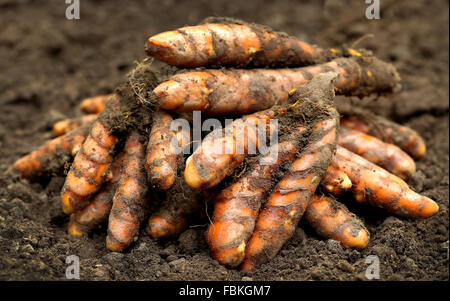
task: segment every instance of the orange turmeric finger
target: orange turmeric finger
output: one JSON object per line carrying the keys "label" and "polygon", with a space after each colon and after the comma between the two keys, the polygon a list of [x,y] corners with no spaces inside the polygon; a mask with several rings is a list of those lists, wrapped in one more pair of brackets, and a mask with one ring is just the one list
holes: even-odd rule
{"label": "orange turmeric finger", "polygon": [[[340,157],[353,162],[358,165],[366,168],[372,170],[372,172],[382,175],[384,177],[388,178],[393,181],[398,182],[402,186],[408,186],[405,181],[377,165],[358,155],[346,149],[339,145],[336,146],[336,152]],[[332,168],[336,169],[336,166],[332,166]]]}
{"label": "orange turmeric finger", "polygon": [[[241,164],[250,150],[256,152],[257,149],[275,129],[274,125],[269,121],[279,113],[275,110],[267,110],[261,112],[255,113],[236,120],[223,129],[216,129],[207,135],[201,144],[187,160],[184,175],[186,183],[193,188],[198,189],[207,189],[216,185],[232,172],[235,168]],[[263,135],[263,131],[268,134]]]}
{"label": "orange turmeric finger", "polygon": [[176,176],[179,154],[172,143],[176,143],[179,148],[182,148],[190,142],[190,131],[182,129],[177,132],[171,131],[170,127],[173,119],[169,114],[163,111],[154,112],[153,119],[153,123],[147,147],[147,152],[145,166],[148,177],[148,182],[155,188],[162,190],[167,190],[174,184]]}
{"label": "orange turmeric finger", "polygon": [[208,18],[204,24],[180,28],[176,30],[161,33],[149,38],[146,44],[146,51],[148,55],[156,58],[168,64],[190,68],[211,65],[258,66],[270,66],[277,65],[288,66],[309,65],[327,61],[337,54],[329,50],[325,50],[313,45],[304,42],[296,38],[280,32],[276,32],[266,26],[246,23],[242,21],[221,18],[217,19]]}
{"label": "orange turmeric finger", "polygon": [[175,237],[185,230],[193,218],[201,211],[208,196],[205,192],[198,191],[191,188],[185,183],[182,178],[177,178],[177,182],[167,191],[167,196],[162,205],[149,219],[146,229],[147,234],[156,239],[165,239]]}
{"label": "orange turmeric finger", "polygon": [[[411,190],[406,183],[394,175],[384,172],[379,172],[382,168],[367,168],[372,164],[363,158],[343,148],[338,147],[336,153],[331,162],[332,166],[346,173],[352,181],[352,191],[357,202],[364,202],[384,209],[392,213],[402,216],[414,218],[427,218],[437,213],[439,207],[434,201]],[[354,161],[367,161],[365,165],[356,163]],[[357,159],[348,160],[347,157],[354,157]]]}
{"label": "orange turmeric finger", "polygon": [[13,169],[19,172],[22,178],[33,179],[51,174],[54,170],[52,169],[62,167],[67,162],[68,162],[72,155],[72,150],[84,142],[89,130],[90,125],[89,123],[64,135],[48,141],[36,150],[16,161],[13,165]]}
{"label": "orange turmeric finger", "polygon": [[68,229],[69,234],[73,236],[82,236],[98,226],[107,220],[112,206],[112,201],[116,188],[117,184],[120,179],[121,168],[125,154],[121,152],[114,160],[111,166],[111,170],[113,175],[111,181],[105,184],[101,190],[94,196],[87,206],[71,214]]}
{"label": "orange turmeric finger", "polygon": [[336,201],[334,198],[322,195],[315,194],[312,198],[305,212],[305,219],[314,229],[322,237],[329,239],[333,239],[340,242],[344,246],[361,249],[366,248],[370,236],[362,221],[353,214],[342,204]]}
{"label": "orange turmeric finger", "polygon": [[118,99],[109,102],[107,107],[98,117],[91,127],[89,135],[76,155],[66,178],[61,194],[63,211],[67,214],[69,214],[80,208],[85,206],[95,192],[97,192],[105,181],[111,177],[110,170],[110,166],[113,160],[112,151],[118,140],[116,136],[110,133],[108,119],[110,111],[120,109],[120,101]]}
{"label": "orange turmeric finger", "polygon": [[53,131],[52,131],[54,136],[60,136],[65,134],[85,124],[90,123],[97,118],[97,114],[90,114],[88,115],[82,116],[80,117],[67,119],[56,122],[53,126]]}
{"label": "orange turmeric finger", "polygon": [[248,243],[245,253],[245,257],[241,267],[242,270],[252,270],[269,261],[275,256],[284,244],[292,235],[310,200],[322,178],[330,161],[336,146],[338,117],[337,111],[334,111],[329,118],[317,123],[311,135],[309,145],[292,164],[289,170],[271,193],[267,201],[260,212],[253,234]]}
{"label": "orange turmeric finger", "polygon": [[214,212],[211,223],[206,233],[206,240],[215,259],[221,264],[231,267],[235,267],[239,265],[244,258],[244,252],[246,243],[252,234],[258,214],[261,205],[274,185],[273,177],[278,173],[283,165],[293,159],[299,148],[298,142],[306,129],[302,127],[298,127],[284,141],[272,146],[273,149],[277,148],[278,155],[272,163],[263,165],[262,163],[270,158],[272,150],[268,154],[264,156],[263,161],[258,161],[252,164],[248,172],[247,172],[235,182],[221,191],[215,198],[214,205]]}
{"label": "orange turmeric finger", "polygon": [[127,139],[124,149],[125,157],[119,183],[113,199],[113,204],[109,218],[108,231],[106,242],[107,249],[111,251],[121,251],[131,244],[137,236],[140,225],[144,218],[148,200],[145,170],[143,165],[145,158],[145,147],[141,135],[134,130]]}
{"label": "orange turmeric finger", "polygon": [[345,127],[341,127],[339,135],[338,144],[351,151],[363,157],[369,161],[383,168],[405,180],[407,180],[416,170],[416,166],[414,161],[411,157],[396,146],[392,144],[384,142],[374,137],[355,130],[350,129]]}
{"label": "orange turmeric finger", "polygon": [[399,147],[414,158],[417,159],[421,158],[426,152],[426,146],[422,137],[415,131],[410,128],[403,126],[367,111],[362,109],[353,107],[351,110],[343,111],[344,116],[341,120],[341,125],[351,129],[359,131],[375,137],[387,143],[393,144]]}
{"label": "orange turmeric finger", "polygon": [[80,104],[80,110],[85,113],[88,114],[97,114],[101,112],[105,109],[107,102],[112,98],[118,100],[118,96],[115,94],[110,94],[106,95],[101,95],[89,98],[84,99]]}
{"label": "orange turmeric finger", "polygon": [[340,58],[324,64],[293,69],[232,69],[224,70],[209,69],[200,71],[190,72],[175,75],[168,80],[158,85],[153,91],[153,96],[148,101],[155,102],[163,109],[181,112],[187,112],[197,110],[211,114],[246,114],[267,109],[277,104],[285,103],[288,98],[288,91],[308,82],[314,75],[332,71],[337,72],[339,76],[335,83],[337,93],[346,95],[365,96],[370,94],[391,91],[398,85],[399,77],[394,67],[373,57],[362,57]]}
{"label": "orange turmeric finger", "polygon": [[330,165],[327,169],[325,174],[320,184],[323,191],[331,194],[336,196],[341,194],[351,189],[352,183],[350,179],[347,174],[342,171],[337,169]]}

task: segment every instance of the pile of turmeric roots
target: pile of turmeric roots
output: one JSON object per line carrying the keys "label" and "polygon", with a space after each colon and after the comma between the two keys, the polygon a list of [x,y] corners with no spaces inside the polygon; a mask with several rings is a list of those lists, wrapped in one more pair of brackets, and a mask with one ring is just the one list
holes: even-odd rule
{"label": "pile of turmeric roots", "polygon": [[[374,94],[389,94],[399,87],[400,77],[393,66],[376,58],[368,51],[342,47],[338,49],[323,49],[263,26],[225,18],[208,18],[201,24],[159,34],[147,39],[146,48],[147,55],[166,64],[157,70],[148,61],[130,74],[125,84],[113,94],[86,99],[80,104],[85,116],[58,122],[53,129],[55,138],[13,164],[13,168],[24,178],[34,180],[52,174],[48,166],[58,158],[63,158],[60,165],[71,164],[61,194],[63,212],[70,215],[68,229],[69,235],[80,236],[108,221],[107,248],[112,251],[122,251],[135,241],[142,225],[149,235],[156,239],[165,239],[177,236],[189,226],[194,218],[209,216],[205,207],[213,208],[206,235],[213,257],[226,267],[252,270],[272,259],[291,236],[302,216],[322,237],[336,240],[345,246],[362,249],[369,243],[369,234],[362,222],[335,198],[344,193],[353,195],[356,201],[385,209],[392,214],[412,218],[427,218],[438,212],[438,206],[434,201],[411,190],[406,182],[416,169],[414,160],[424,156],[426,149],[423,140],[415,131],[358,108],[338,112],[334,103],[335,94],[362,97]],[[200,141],[187,127],[174,128],[174,121],[184,118],[189,125],[195,111],[218,118],[233,117],[235,121],[219,125]],[[160,208],[149,213],[149,207],[162,197]]]}

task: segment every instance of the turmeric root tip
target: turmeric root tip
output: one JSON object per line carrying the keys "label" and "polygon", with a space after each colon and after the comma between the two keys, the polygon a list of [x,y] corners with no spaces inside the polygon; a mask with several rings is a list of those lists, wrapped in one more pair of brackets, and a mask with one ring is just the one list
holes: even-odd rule
{"label": "turmeric root tip", "polygon": [[414,160],[408,155],[395,145],[388,143],[386,143],[372,136],[345,127],[341,127],[339,137],[338,144],[351,151],[363,157],[369,161],[387,170],[405,180],[407,180],[416,170],[416,166]]}
{"label": "turmeric root tip", "polygon": [[107,102],[112,98],[118,99],[117,95],[113,94],[109,94],[107,95],[102,95],[84,99],[80,104],[80,107],[81,111],[87,114],[97,114],[101,112],[105,109]]}
{"label": "turmeric root tip", "polygon": [[320,236],[329,239],[333,239],[340,242],[344,246],[361,249],[365,248],[369,240],[369,234],[363,223],[342,204],[336,201],[334,198],[322,195],[315,194],[312,198],[305,212],[305,218]]}
{"label": "turmeric root tip", "polygon": [[162,206],[150,217],[145,231],[154,239],[165,239],[175,237],[185,230],[191,221],[201,210],[205,201],[208,196],[201,192],[191,188],[182,180],[184,179],[178,177],[174,186],[167,191],[167,197],[162,204]]}
{"label": "turmeric root tip", "polygon": [[[85,140],[89,130],[90,124],[87,125],[69,132],[64,135],[48,141],[36,150],[16,161],[13,165],[13,169],[19,172],[22,178],[33,179],[42,176],[46,176],[50,173],[49,166],[52,166],[47,162],[53,162],[56,156],[62,156],[66,158],[66,163],[71,158],[73,149],[79,147]],[[61,166],[65,163],[61,162]]]}
{"label": "turmeric root tip", "polygon": [[112,199],[114,195],[118,181],[120,180],[120,174],[122,163],[123,163],[124,153],[120,153],[114,160],[111,167],[113,176],[110,182],[106,183],[98,193],[93,198],[86,207],[71,214],[68,229],[69,234],[73,236],[81,236],[87,233],[101,224],[107,221],[112,205]]}
{"label": "turmeric root tip", "polygon": [[[346,173],[352,181],[352,191],[357,202],[365,202],[375,206],[383,208],[392,213],[413,218],[427,218],[437,213],[439,207],[434,201],[411,190],[405,182],[393,175],[386,172],[378,172],[384,170],[379,167],[369,168],[374,165],[369,162],[363,165],[354,162],[357,161],[368,161],[363,158],[350,152],[342,147],[338,147],[336,153],[331,162],[332,166]],[[353,160],[348,160],[347,157],[357,157]]]}
{"label": "turmeric root tip", "polygon": [[88,115],[82,116],[80,117],[67,119],[56,122],[53,126],[53,130],[52,131],[54,136],[60,136],[65,134],[85,124],[90,123],[97,118],[97,114],[90,114]]}
{"label": "turmeric root tip", "polygon": [[71,214],[69,223],[68,228],[68,233],[73,236],[78,237],[87,234],[91,230],[95,228],[107,220],[111,209],[112,203],[112,197],[114,193],[114,189],[113,185],[109,185],[98,192],[98,193],[87,206],[76,212]]}
{"label": "turmeric root tip", "polygon": [[349,177],[342,171],[338,170],[330,165],[327,170],[322,180],[320,185],[323,191],[331,194],[336,196],[341,194],[351,189],[352,183]]}

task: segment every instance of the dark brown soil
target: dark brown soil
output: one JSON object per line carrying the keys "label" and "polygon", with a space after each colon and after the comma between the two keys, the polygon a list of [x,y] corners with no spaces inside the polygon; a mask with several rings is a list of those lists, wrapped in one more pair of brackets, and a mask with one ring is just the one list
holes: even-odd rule
{"label": "dark brown soil", "polygon": [[[4,280],[65,279],[66,257],[73,254],[81,259],[81,280],[241,280],[244,276],[257,280],[363,280],[366,267],[365,258],[369,255],[378,255],[380,262],[382,280],[448,280],[449,121],[448,114],[449,78],[448,1],[381,1],[381,20],[366,20],[364,1],[296,1],[288,0],[266,1],[111,1],[81,1],[81,20],[65,20],[66,4],[62,1],[0,0],[0,277]],[[302,221],[294,236],[275,259],[252,275],[225,269],[211,258],[203,237],[206,225],[198,225],[186,231],[177,239],[165,242],[155,242],[143,233],[137,242],[125,253],[111,253],[105,250],[105,228],[101,229],[84,239],[74,239],[66,234],[67,219],[60,208],[59,193],[64,177],[56,176],[44,183],[29,183],[3,175],[10,164],[49,138],[52,123],[63,116],[74,116],[81,98],[113,91],[134,66],[133,62],[145,58],[143,43],[149,35],[188,24],[194,24],[211,15],[229,16],[268,25],[324,47],[329,47],[352,42],[366,34],[373,33],[375,37],[361,42],[358,46],[370,48],[378,57],[396,64],[403,79],[403,91],[388,98],[352,100],[413,128],[423,135],[428,145],[427,155],[417,163],[418,171],[409,182],[415,190],[437,201],[440,206],[439,214],[427,220],[410,220],[389,216],[380,210],[356,204],[348,197],[342,201],[363,219],[372,236],[369,246],[362,252],[342,247],[334,241],[322,240]]]}

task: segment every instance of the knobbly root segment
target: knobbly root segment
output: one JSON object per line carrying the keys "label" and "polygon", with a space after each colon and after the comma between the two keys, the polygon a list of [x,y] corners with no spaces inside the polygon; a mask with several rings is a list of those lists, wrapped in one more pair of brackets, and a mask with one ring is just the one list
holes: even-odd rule
{"label": "knobbly root segment", "polygon": [[290,169],[277,185],[262,208],[255,226],[254,232],[246,247],[244,260],[241,266],[241,270],[252,270],[269,261],[274,257],[285,243],[292,235],[310,200],[322,178],[333,155],[336,146],[337,134],[337,128],[339,120],[338,113],[330,107],[330,116],[326,119],[317,123],[310,137],[310,142],[307,147],[292,164]]}
{"label": "knobbly root segment", "polygon": [[84,99],[80,104],[80,110],[85,113],[88,114],[97,114],[104,110],[108,101],[112,98],[118,100],[118,95],[114,94],[109,94],[107,95],[101,95],[89,98]]}
{"label": "knobbly root segment", "polygon": [[335,168],[330,165],[327,170],[321,182],[320,186],[323,191],[331,194],[336,196],[350,190],[352,186],[352,183],[350,179],[347,174]]}
{"label": "knobbly root segment", "polygon": [[361,132],[344,127],[341,127],[339,135],[338,144],[351,151],[361,156],[371,162],[383,168],[405,180],[407,180],[416,170],[416,166],[414,160],[407,154],[398,147],[389,143],[385,143],[379,139]]}
{"label": "knobbly root segment", "polygon": [[86,234],[108,220],[108,217],[111,210],[113,197],[118,183],[120,179],[121,169],[126,154],[122,152],[113,161],[111,168],[113,176],[110,182],[104,184],[102,188],[92,199],[86,207],[71,214],[68,229],[69,234],[73,236],[81,236]]}
{"label": "knobbly root segment", "polygon": [[[371,170],[395,182],[397,182],[402,186],[408,186],[408,185],[405,181],[384,169],[360,156],[355,154],[352,152],[338,145],[337,147],[337,151],[340,155],[342,157],[346,159],[347,160],[351,161],[360,166]],[[337,169],[335,168],[337,167],[333,166],[331,167]]]}
{"label": "knobbly root segment", "polygon": [[176,237],[185,230],[186,230],[191,221],[204,209],[204,205],[208,198],[209,198],[207,192],[202,192],[191,188],[183,181],[182,177],[177,177],[175,184],[167,191],[167,196],[162,205],[149,219],[146,228],[146,233],[155,239],[166,239]]}
{"label": "knobbly root segment", "polygon": [[[352,191],[355,198],[358,202],[364,202],[374,206],[380,207],[392,213],[402,216],[414,218],[427,218],[437,213],[440,208],[434,201],[411,190],[406,183],[399,178],[387,172],[357,155],[339,146],[331,163],[333,167],[346,173],[350,178],[352,182]],[[362,162],[363,164],[355,163]]]}
{"label": "knobbly root segment", "polygon": [[[89,123],[66,134],[48,141],[36,150],[18,160],[13,164],[12,168],[20,173],[21,177],[33,180],[39,177],[45,177],[63,166],[71,157],[73,152],[79,149],[88,134],[91,123]],[[59,161],[58,157],[61,158]]]}
{"label": "knobbly root segment", "polygon": [[202,25],[184,27],[173,31],[163,32],[149,38],[146,44],[146,51],[148,55],[171,65],[189,68],[211,65],[219,66],[223,65],[244,67],[249,66],[289,66],[310,65],[325,62],[338,55],[336,51],[322,49],[281,32],[276,32],[269,27],[256,24],[250,24],[240,20],[225,18],[207,18]]}
{"label": "knobbly root segment", "polygon": [[111,251],[121,251],[131,244],[137,237],[140,225],[144,218],[148,203],[147,184],[144,166],[145,154],[144,138],[136,131],[132,131],[128,137],[124,148],[125,156],[119,182],[113,200],[113,204],[109,218],[108,233],[106,240],[107,249]]}
{"label": "knobbly root segment", "polygon": [[275,129],[269,120],[274,118],[278,115],[278,111],[286,111],[283,109],[271,109],[264,111],[255,113],[236,120],[223,129],[218,129],[208,134],[202,142],[199,148],[187,159],[184,177],[187,184],[193,188],[198,189],[208,189],[218,184],[238,166],[243,162],[251,147],[256,152],[260,144],[265,143],[267,138]]}
{"label": "knobbly root segment", "polygon": [[[232,268],[237,267],[244,259],[246,243],[252,234],[258,214],[261,205],[274,185],[273,177],[279,172],[283,165],[293,160],[299,148],[300,137],[305,134],[306,128],[299,126],[283,141],[271,148],[278,148],[278,157],[271,164],[263,165],[258,161],[253,163],[248,171],[234,183],[224,189],[215,197],[214,206],[214,213],[212,218],[212,222],[206,233],[206,240],[215,259],[220,263]],[[263,159],[264,161],[270,159],[271,153],[269,152]]]}
{"label": "knobbly root segment", "polygon": [[293,69],[229,69],[225,70],[207,69],[202,71],[188,72],[176,75],[158,85],[153,91],[153,95],[149,101],[157,103],[164,109],[180,112],[186,112],[197,110],[213,115],[228,114],[246,114],[267,109],[277,104],[281,104],[287,101],[289,95],[288,91],[308,82],[315,75],[332,71],[337,72],[339,76],[335,83],[336,93],[361,97],[376,93],[384,93],[391,92],[398,87],[400,78],[394,66],[384,62],[372,56],[359,56],[361,57],[338,58],[324,64]]}
{"label": "knobbly root segment", "polygon": [[336,201],[334,198],[322,195],[315,194],[312,198],[305,212],[305,218],[308,222],[320,236],[329,239],[333,239],[340,242],[344,246],[361,249],[365,248],[369,241],[369,233],[361,221],[342,204]]}
{"label": "knobbly root segment", "polygon": [[67,119],[56,122],[53,126],[53,128],[52,132],[55,137],[60,136],[72,131],[77,128],[85,124],[91,123],[97,118],[97,114],[91,114],[83,116],[80,117]]}
{"label": "knobbly root segment", "polygon": [[97,192],[105,181],[111,179],[110,165],[113,159],[112,152],[114,147],[118,141],[118,138],[110,132],[108,119],[111,111],[120,110],[120,100],[114,99],[109,102],[107,107],[99,116],[92,126],[89,134],[75,158],[67,175],[66,180],[61,193],[63,210],[66,214],[70,214],[80,208],[85,206],[93,194]]}
{"label": "knobbly root segment", "polygon": [[374,114],[369,111],[358,108],[348,108],[346,107],[339,111],[345,116],[341,120],[341,124],[346,127],[358,131],[362,132],[375,137],[387,143],[393,144],[399,147],[414,158],[419,160],[426,152],[426,146],[421,136],[415,131],[410,128],[395,123],[380,116]]}
{"label": "knobbly root segment", "polygon": [[148,177],[148,181],[152,187],[161,190],[167,190],[173,185],[177,176],[177,169],[179,154],[180,154],[176,148],[177,147],[181,149],[189,143],[190,143],[190,134],[189,130],[181,129],[175,132],[170,129],[173,119],[171,115],[163,111],[154,112],[153,123],[147,147],[147,153],[145,165]]}

